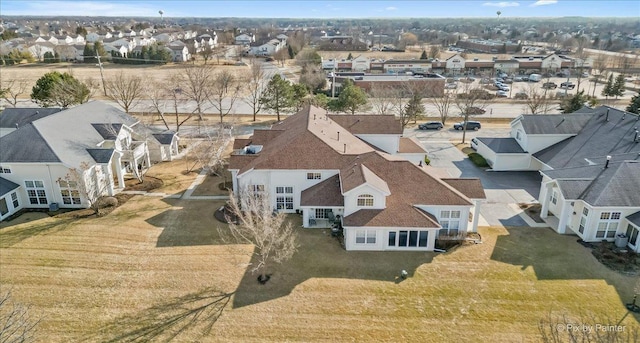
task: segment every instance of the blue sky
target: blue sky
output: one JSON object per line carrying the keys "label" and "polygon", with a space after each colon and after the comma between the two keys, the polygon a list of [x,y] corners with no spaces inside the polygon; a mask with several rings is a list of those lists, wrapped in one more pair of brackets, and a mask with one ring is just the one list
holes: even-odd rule
{"label": "blue sky", "polygon": [[127,1],[115,0],[105,1],[67,0],[45,1],[0,0],[0,15],[78,15],[101,16],[148,16],[159,17],[158,11],[163,9],[165,17],[236,17],[295,18],[391,18],[452,17],[495,17],[498,10],[502,12],[501,17],[548,17],[571,16],[606,17],[640,17],[640,0],[607,1],[559,0],[533,0],[521,1],[517,0],[445,1],[284,1],[183,1],[179,0],[165,1]]}

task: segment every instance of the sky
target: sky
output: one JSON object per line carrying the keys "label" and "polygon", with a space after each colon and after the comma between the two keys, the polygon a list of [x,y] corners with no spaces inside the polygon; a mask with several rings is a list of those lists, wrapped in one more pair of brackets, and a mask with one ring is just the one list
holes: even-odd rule
{"label": "sky", "polygon": [[262,0],[244,1],[187,1],[175,0],[169,1],[75,0],[36,1],[14,0],[0,0],[0,15],[22,15],[35,16],[39,15],[108,16],[140,16],[159,17],[159,10],[163,11],[165,17],[236,17],[267,18],[402,18],[455,17],[495,17],[497,11],[501,11],[501,17],[551,17],[574,16],[597,17],[640,17],[640,0],[621,0],[615,1],[599,0],[563,0],[491,1],[487,0],[471,1],[336,1],[266,1]]}

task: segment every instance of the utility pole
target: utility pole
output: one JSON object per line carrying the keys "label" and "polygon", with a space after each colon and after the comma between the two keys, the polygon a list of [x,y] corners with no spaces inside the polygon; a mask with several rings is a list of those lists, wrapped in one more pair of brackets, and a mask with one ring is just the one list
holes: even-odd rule
{"label": "utility pole", "polygon": [[100,59],[100,56],[98,52],[96,50],[96,56],[98,63],[96,64],[100,69],[101,76],[103,88],[104,96],[106,97],[107,95],[106,86],[103,71],[103,65]]}

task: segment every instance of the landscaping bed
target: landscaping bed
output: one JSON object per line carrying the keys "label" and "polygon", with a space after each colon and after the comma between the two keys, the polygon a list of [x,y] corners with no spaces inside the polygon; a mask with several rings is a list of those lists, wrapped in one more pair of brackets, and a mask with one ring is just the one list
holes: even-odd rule
{"label": "landscaping bed", "polygon": [[518,206],[533,220],[537,223],[545,223],[543,219],[540,216],[542,206],[538,203],[519,203]]}
{"label": "landscaping bed", "polygon": [[592,253],[600,263],[615,271],[625,275],[636,276],[640,275],[640,255],[631,251],[627,248],[617,248],[613,242],[590,243],[580,242],[584,245],[592,249]]}

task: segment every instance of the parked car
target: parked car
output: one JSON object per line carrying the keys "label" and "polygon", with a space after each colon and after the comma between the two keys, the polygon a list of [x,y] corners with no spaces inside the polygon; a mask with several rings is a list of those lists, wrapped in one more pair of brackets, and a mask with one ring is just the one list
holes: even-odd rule
{"label": "parked car", "polygon": [[472,149],[477,151],[478,142],[477,138],[472,138],[470,142],[470,146]]}
{"label": "parked car", "polygon": [[447,83],[444,88],[447,89],[455,89],[457,88],[457,84],[455,83]]}
{"label": "parked car", "polygon": [[443,124],[441,122],[435,121],[431,121],[421,124],[419,124],[418,127],[421,130],[427,130],[432,129],[439,130],[443,128]]}
{"label": "parked car", "polygon": [[508,92],[503,90],[499,90],[496,92],[496,96],[499,97],[508,97]]}
{"label": "parked car", "polygon": [[585,78],[589,77],[589,73],[587,72],[582,72],[581,77]]}
{"label": "parked car", "polygon": [[565,89],[570,89],[570,90],[575,88],[575,84],[574,84],[571,82],[563,82],[562,84],[561,82],[560,88]]}
{"label": "parked car", "polygon": [[514,82],[512,78],[506,78],[504,81],[505,84],[510,84]]}
{"label": "parked car", "polygon": [[492,81],[488,78],[483,78],[480,80],[480,84],[490,84],[491,82]]}
{"label": "parked car", "polygon": [[547,82],[542,85],[543,90],[544,89],[553,89],[557,88],[557,84],[553,82]]}
{"label": "parked car", "polygon": [[524,81],[523,77],[519,76],[515,76],[517,77],[514,77],[513,81],[516,82],[522,82]]}
{"label": "parked car", "polygon": [[[474,130],[476,131],[480,129],[481,127],[481,123],[477,121],[467,121],[466,126],[466,130]],[[463,121],[458,123],[454,124],[454,129],[457,130],[463,130],[465,126]]]}
{"label": "parked car", "polygon": [[528,76],[528,80],[531,82],[539,82],[542,78],[543,77],[539,74],[531,74]]}
{"label": "parked car", "polygon": [[522,81],[525,82],[529,82],[529,76],[522,76]]}
{"label": "parked car", "polygon": [[467,80],[471,82],[475,81],[476,79],[477,78],[473,77],[469,76],[471,77],[467,77]]}

